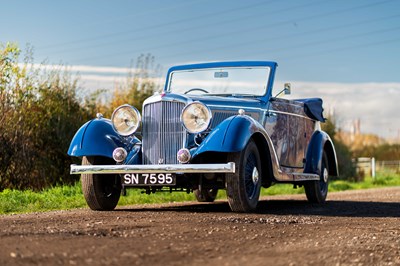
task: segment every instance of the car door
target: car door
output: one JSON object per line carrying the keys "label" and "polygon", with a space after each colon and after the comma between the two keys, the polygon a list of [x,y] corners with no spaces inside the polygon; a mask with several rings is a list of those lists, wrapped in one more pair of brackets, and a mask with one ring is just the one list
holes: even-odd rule
{"label": "car door", "polygon": [[272,98],[267,112],[264,126],[266,130],[271,138],[281,167],[298,168],[303,168],[306,141],[305,140],[305,129],[306,125],[302,116],[303,106],[292,101],[278,98]]}

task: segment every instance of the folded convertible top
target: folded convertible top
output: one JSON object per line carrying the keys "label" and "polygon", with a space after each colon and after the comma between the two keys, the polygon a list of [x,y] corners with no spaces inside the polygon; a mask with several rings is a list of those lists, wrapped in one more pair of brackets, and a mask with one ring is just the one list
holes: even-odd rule
{"label": "folded convertible top", "polygon": [[310,98],[306,99],[298,99],[294,101],[302,102],[304,105],[304,110],[307,116],[311,118],[312,119],[317,120],[323,122],[327,121],[326,120],[323,116],[323,109],[322,105],[323,103],[322,99],[318,98]]}

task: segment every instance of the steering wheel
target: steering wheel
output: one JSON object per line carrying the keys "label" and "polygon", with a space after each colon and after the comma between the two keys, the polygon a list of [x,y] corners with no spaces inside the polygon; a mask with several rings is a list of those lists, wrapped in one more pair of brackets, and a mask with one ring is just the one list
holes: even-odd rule
{"label": "steering wheel", "polygon": [[194,88],[190,89],[183,93],[186,94],[193,91],[200,91],[206,93],[210,93],[204,89],[200,88]]}

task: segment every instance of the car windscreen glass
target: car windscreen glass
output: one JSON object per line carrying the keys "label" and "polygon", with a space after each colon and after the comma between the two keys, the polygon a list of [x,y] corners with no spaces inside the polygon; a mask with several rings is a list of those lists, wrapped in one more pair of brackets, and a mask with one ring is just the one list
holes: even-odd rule
{"label": "car windscreen glass", "polygon": [[266,92],[270,71],[270,67],[229,67],[225,68],[218,68],[197,69],[177,71],[171,72],[168,90],[169,92],[178,93],[212,95],[246,95],[263,96]]}

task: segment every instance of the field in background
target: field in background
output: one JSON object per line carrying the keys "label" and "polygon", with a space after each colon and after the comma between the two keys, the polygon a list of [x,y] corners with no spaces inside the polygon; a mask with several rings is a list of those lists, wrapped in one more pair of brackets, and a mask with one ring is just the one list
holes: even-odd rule
{"label": "field in background", "polygon": [[[62,210],[87,207],[81,191],[80,183],[79,182],[72,186],[62,186],[56,187],[39,192],[12,190],[6,189],[0,193],[0,214],[39,212],[53,210]],[[374,180],[369,176],[362,182],[352,182],[339,180],[331,181],[329,188],[330,192],[340,191],[354,189],[362,189],[392,186],[400,186],[400,173],[379,172]],[[146,195],[135,189],[129,189],[126,196],[120,197],[119,206],[135,204],[157,203],[195,201],[194,194],[188,194],[184,192],[167,193],[158,193],[150,195]],[[299,194],[304,193],[304,188],[293,189],[293,185],[279,184],[261,191],[262,196],[272,195],[293,194]],[[218,199],[226,199],[225,191],[220,191],[218,195]]]}

